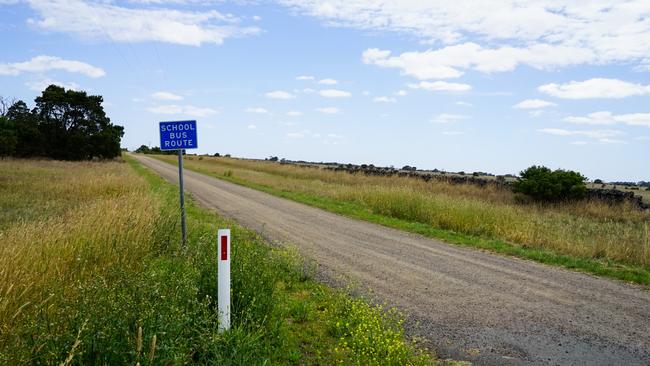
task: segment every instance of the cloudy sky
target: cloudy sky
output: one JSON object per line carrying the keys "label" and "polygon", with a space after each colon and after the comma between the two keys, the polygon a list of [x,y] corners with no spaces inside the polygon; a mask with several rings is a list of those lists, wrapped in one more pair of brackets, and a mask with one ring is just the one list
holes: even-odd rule
{"label": "cloudy sky", "polygon": [[294,159],[364,163],[452,170],[516,173],[532,164],[578,170],[590,177],[611,180],[650,180],[650,0],[421,1],[281,0],[275,1],[145,0],[112,1],[0,0],[0,95],[32,102],[41,89],[52,83],[105,96],[105,107],[113,122],[126,126],[123,145],[131,149],[143,144],[158,145],[158,121],[195,118],[199,124],[199,153],[228,153],[238,156],[263,158],[272,155]]}

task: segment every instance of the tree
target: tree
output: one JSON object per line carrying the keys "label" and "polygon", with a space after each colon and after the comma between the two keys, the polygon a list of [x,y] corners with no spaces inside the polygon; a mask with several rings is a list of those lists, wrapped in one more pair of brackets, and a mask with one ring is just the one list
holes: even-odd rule
{"label": "tree", "polygon": [[548,202],[565,200],[580,199],[586,195],[587,189],[585,182],[586,178],[577,172],[559,169],[552,171],[548,168],[543,166],[531,166],[520,173],[520,177],[514,184],[514,191],[525,194],[536,200]]}
{"label": "tree", "polygon": [[16,144],[13,155],[19,157],[42,156],[47,155],[45,149],[45,138],[39,127],[39,122],[37,117],[27,106],[25,102],[19,100],[9,107],[5,115],[11,122],[15,132],[16,140]]}
{"label": "tree", "polygon": [[13,99],[1,96],[0,97],[0,116],[5,116],[8,110],[16,101]]}
{"label": "tree", "polygon": [[40,132],[47,137],[45,148],[48,156],[58,159],[75,160],[98,158],[113,158],[120,155],[120,140],[124,133],[122,126],[112,125],[102,106],[103,98],[99,96],[90,96],[82,91],[67,90],[55,85],[50,85],[43,91],[41,96],[36,98],[36,106],[33,112],[38,118]]}
{"label": "tree", "polygon": [[146,145],[141,145],[141,146],[133,152],[137,153],[148,154],[150,151],[149,147]]}
{"label": "tree", "polygon": [[12,156],[15,154],[15,150],[17,143],[17,139],[14,122],[10,120],[4,116],[0,115],[0,156]]}

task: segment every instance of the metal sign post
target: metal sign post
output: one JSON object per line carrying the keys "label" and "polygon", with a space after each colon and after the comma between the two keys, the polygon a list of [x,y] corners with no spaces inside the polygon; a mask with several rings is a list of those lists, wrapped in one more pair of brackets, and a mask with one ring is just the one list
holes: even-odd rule
{"label": "metal sign post", "polygon": [[181,228],[182,246],[185,247],[186,243],[186,218],[184,198],[183,170],[183,150],[179,148],[178,153],[179,180],[180,198],[181,222]]}
{"label": "metal sign post", "polygon": [[183,171],[183,149],[194,149],[198,147],[196,121],[194,120],[188,120],[186,121],[171,121],[159,123],[160,131],[160,146],[161,150],[178,150],[179,185],[180,193],[181,229],[181,238],[182,246],[185,247],[186,243],[186,220],[184,196]]}

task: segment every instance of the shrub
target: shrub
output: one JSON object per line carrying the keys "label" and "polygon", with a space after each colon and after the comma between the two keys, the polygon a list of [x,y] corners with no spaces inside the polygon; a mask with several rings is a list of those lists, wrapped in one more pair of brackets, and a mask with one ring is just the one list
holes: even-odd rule
{"label": "shrub", "polygon": [[559,169],[553,171],[546,167],[542,166],[531,166],[520,173],[521,177],[514,183],[514,191],[520,193],[527,195],[538,201],[550,202],[557,201],[581,199],[585,197],[587,190],[585,182],[587,178],[577,172]]}

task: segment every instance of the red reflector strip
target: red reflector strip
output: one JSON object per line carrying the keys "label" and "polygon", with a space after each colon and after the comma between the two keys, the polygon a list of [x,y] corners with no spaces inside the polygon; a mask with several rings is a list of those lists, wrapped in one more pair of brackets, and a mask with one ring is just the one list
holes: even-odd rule
{"label": "red reflector strip", "polygon": [[228,259],[227,250],[227,240],[228,240],[227,236],[223,235],[225,236],[221,236],[221,251],[220,249],[221,255],[221,260],[226,260]]}

